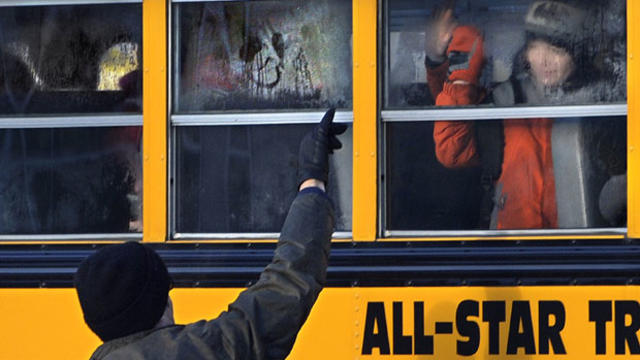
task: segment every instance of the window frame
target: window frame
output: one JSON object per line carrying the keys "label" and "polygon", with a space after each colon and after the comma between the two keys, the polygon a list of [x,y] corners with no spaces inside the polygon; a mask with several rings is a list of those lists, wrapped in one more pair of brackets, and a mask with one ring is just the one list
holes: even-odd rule
{"label": "window frame", "polygon": [[[628,1],[626,6],[627,22],[627,102],[587,105],[529,106],[460,108],[436,108],[428,109],[420,108],[398,109],[394,107],[385,108],[382,96],[388,97],[387,75],[390,71],[390,38],[387,30],[390,22],[388,4],[390,0],[382,0],[380,8],[380,25],[382,30],[380,34],[380,59],[382,63],[379,86],[381,109],[380,113],[381,139],[380,143],[381,157],[378,175],[379,179],[385,179],[388,169],[387,140],[388,126],[393,123],[412,122],[433,122],[438,120],[461,121],[477,121],[516,118],[534,118],[547,117],[560,118],[585,117],[626,116],[629,129],[627,136],[627,148],[632,150],[631,139],[631,113],[634,106],[631,106],[631,62],[633,58],[630,46],[632,33],[631,10]],[[434,241],[473,240],[536,239],[555,239],[582,238],[619,239],[628,234],[631,221],[631,202],[633,178],[631,172],[631,159],[632,151],[628,151],[627,167],[629,188],[627,193],[628,209],[628,227],[612,228],[509,230],[436,230],[432,231],[414,230],[388,230],[389,209],[385,202],[389,194],[388,183],[383,181],[379,188],[380,204],[380,218],[378,224],[378,236],[387,240],[418,241],[427,240]]]}
{"label": "window frame", "polygon": [[[0,116],[0,129],[53,129],[107,127],[143,127],[144,112],[140,114],[128,114],[110,113],[93,115],[89,113],[55,114],[49,116],[43,113],[21,116],[10,115]],[[46,234],[20,234],[12,235],[0,234],[0,242],[6,241],[11,243],[47,241],[47,243],[71,241],[75,243],[86,241],[143,240],[143,232],[128,233]],[[94,5],[142,4],[144,0],[0,0],[0,9],[10,7],[59,6]],[[144,43],[144,30],[143,32],[143,45]]]}
{"label": "window frame", "polygon": [[[179,74],[174,65],[179,63],[179,52],[175,51],[174,47],[179,39],[180,32],[177,24],[179,20],[179,13],[175,4],[198,2],[226,2],[223,0],[171,0],[168,4],[168,9],[170,21],[169,31],[171,35],[168,40],[169,46],[167,57],[170,61],[169,69],[171,69],[168,89],[169,99],[167,106],[168,110],[169,154],[169,181],[172,185],[167,188],[168,198],[167,210],[168,214],[167,232],[166,236],[168,242],[183,241],[197,241],[224,242],[232,240],[236,242],[258,242],[262,241],[275,242],[280,233],[200,233],[178,232],[176,228],[177,220],[177,191],[174,180],[178,175],[176,167],[177,149],[176,135],[179,128],[193,126],[241,126],[264,125],[291,125],[314,124],[323,116],[324,112],[315,110],[301,109],[266,111],[237,110],[221,111],[210,111],[194,114],[173,112],[173,97],[179,86]],[[334,122],[354,125],[354,111],[339,111],[335,113]],[[331,236],[335,239],[348,239],[352,238],[353,231],[337,231]],[[353,8],[358,0],[353,0]],[[355,9],[352,8],[353,15],[355,19]],[[355,100],[353,106],[355,108]]]}
{"label": "window frame", "polygon": [[[177,190],[175,186],[175,180],[179,175],[176,168],[176,161],[178,148],[176,140],[178,129],[193,126],[201,127],[232,126],[277,125],[291,125],[314,124],[323,116],[324,112],[310,111],[294,112],[226,113],[192,114],[170,114],[170,145],[170,177],[172,186],[168,190],[170,194],[169,198],[168,209],[170,215],[169,222],[169,241],[176,240],[254,240],[277,239],[280,233],[262,233],[258,232],[254,233],[239,232],[235,233],[203,233],[177,232]],[[349,124],[353,124],[353,111],[336,111],[333,122]],[[346,231],[337,231],[333,233],[333,238],[340,239],[351,238],[352,232]]]}

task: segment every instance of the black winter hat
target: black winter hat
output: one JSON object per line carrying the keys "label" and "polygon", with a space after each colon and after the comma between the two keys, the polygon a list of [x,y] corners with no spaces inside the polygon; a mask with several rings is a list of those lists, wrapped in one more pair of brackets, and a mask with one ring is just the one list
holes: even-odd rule
{"label": "black winter hat", "polygon": [[135,242],[129,242],[122,244],[107,246],[88,257],[80,264],[75,277],[75,285],[86,323],[103,341],[107,341],[132,334],[140,331],[152,329],[158,322],[164,312],[168,299],[168,293],[171,287],[171,281],[166,266],[156,252],[148,246]]}

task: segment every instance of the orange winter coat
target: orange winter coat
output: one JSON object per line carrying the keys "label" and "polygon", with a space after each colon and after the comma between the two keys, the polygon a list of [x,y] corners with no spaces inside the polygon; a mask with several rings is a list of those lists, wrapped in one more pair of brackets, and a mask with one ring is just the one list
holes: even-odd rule
{"label": "orange winter coat", "polygon": [[[492,227],[499,229],[528,229],[557,228],[557,212],[551,143],[552,119],[542,118],[538,119],[511,119],[503,121],[504,141],[504,154],[501,174],[495,185],[494,209],[492,217]],[[480,161],[474,125],[473,121],[437,121],[434,125],[435,152],[438,159],[446,168],[457,168],[478,165]],[[447,67],[446,63],[434,69],[428,69],[428,82],[437,106],[454,106],[479,104],[485,96],[473,85],[457,85],[445,82]]]}

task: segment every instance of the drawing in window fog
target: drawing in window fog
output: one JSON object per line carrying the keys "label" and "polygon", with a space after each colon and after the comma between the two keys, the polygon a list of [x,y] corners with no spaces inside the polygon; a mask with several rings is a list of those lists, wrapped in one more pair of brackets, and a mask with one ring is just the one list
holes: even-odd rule
{"label": "drawing in window fog", "polygon": [[351,3],[334,0],[319,1],[261,2],[226,2],[183,4],[175,7],[179,31],[180,47],[177,63],[179,74],[175,79],[179,81],[176,104],[177,111],[199,111],[203,110],[317,108],[331,107],[346,108],[351,107]]}
{"label": "drawing in window fog", "polygon": [[[141,114],[141,75],[139,70],[141,50],[141,5],[120,5],[4,7],[0,16],[0,113],[16,122],[26,115],[49,116],[62,114],[121,113]],[[0,234],[118,233],[141,230],[142,171],[140,157],[141,127],[46,128],[48,120],[43,118],[36,129],[0,129],[0,163],[4,164],[0,177]],[[73,127],[74,116],[68,116],[67,122]]]}
{"label": "drawing in window fog", "polygon": [[[427,86],[410,86],[406,102],[425,105],[435,98],[435,105],[443,107],[594,104],[624,101],[624,28],[609,24],[605,20],[624,22],[623,11],[617,20],[609,13],[623,7],[625,2],[577,1],[504,1],[481,5],[477,1],[467,7],[457,6],[451,1],[430,14],[424,38],[424,60]],[[479,173],[478,229],[540,229],[624,226],[625,190],[625,118],[552,118],[542,114],[538,119],[510,119],[490,121],[437,121],[432,125],[435,154],[440,164],[449,169],[477,168]],[[489,18],[495,15],[500,19],[513,15],[522,25],[509,31]],[[518,49],[506,51],[505,44],[518,44]],[[461,7],[472,11],[458,16]],[[526,3],[525,12],[516,10]]]}

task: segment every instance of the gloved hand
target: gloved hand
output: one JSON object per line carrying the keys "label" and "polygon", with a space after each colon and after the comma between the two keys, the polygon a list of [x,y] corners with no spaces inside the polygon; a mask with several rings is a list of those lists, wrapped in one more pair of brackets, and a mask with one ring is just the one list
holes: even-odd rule
{"label": "gloved hand", "polygon": [[328,180],[329,167],[328,156],[334,150],[339,149],[343,146],[336,136],[345,132],[347,128],[347,124],[333,124],[335,109],[331,109],[327,111],[322,120],[315,128],[304,137],[300,145],[299,151],[298,168],[298,185],[309,179],[316,179],[322,181],[326,184]]}
{"label": "gloved hand", "polygon": [[449,60],[449,75],[448,80],[452,82],[457,80],[461,80],[472,84],[477,85],[484,63],[483,37],[479,30],[472,26],[459,26],[454,30],[452,39],[447,50],[447,56]]}

